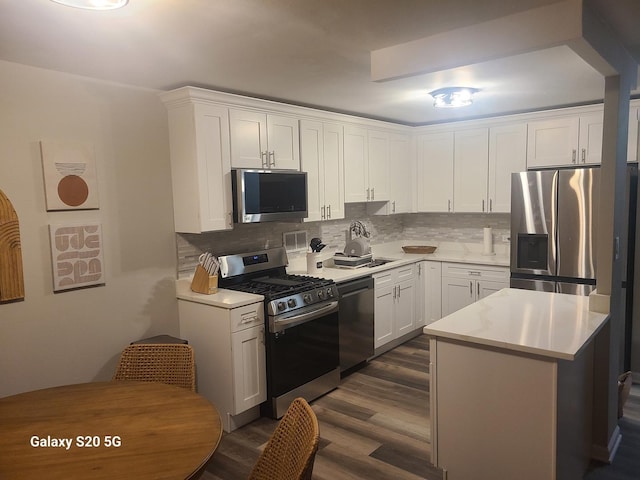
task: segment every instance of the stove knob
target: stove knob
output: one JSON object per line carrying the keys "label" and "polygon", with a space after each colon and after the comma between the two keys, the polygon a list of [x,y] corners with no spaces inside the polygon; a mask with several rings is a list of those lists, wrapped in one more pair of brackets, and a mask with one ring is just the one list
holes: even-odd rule
{"label": "stove knob", "polygon": [[284,302],[283,303],[282,301],[277,303],[277,309],[278,311],[282,311],[285,310],[286,306]]}
{"label": "stove knob", "polygon": [[312,299],[311,295],[309,294],[305,294],[304,293],[303,298],[304,303],[311,303]]}
{"label": "stove knob", "polygon": [[327,297],[329,297],[329,298],[334,296],[334,294],[332,288],[328,287],[330,288],[327,288],[326,293],[327,293]]}
{"label": "stove knob", "polygon": [[295,307],[296,305],[296,300],[294,298],[290,298],[287,302],[287,305],[291,308]]}
{"label": "stove knob", "polygon": [[318,296],[318,298],[323,299],[325,295],[325,292],[322,290],[318,290],[317,294]]}

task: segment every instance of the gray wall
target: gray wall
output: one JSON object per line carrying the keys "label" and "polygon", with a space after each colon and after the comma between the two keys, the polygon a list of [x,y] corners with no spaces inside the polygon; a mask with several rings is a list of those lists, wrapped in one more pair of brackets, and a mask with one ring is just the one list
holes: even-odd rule
{"label": "gray wall", "polygon": [[[10,199],[19,217],[25,287],[25,301],[0,305],[0,396],[56,385],[110,379],[120,351],[131,341],[160,333],[178,334],[177,302],[175,296],[176,249],[173,225],[167,117],[156,91],[138,89],[0,61],[0,188]],[[100,210],[46,212],[39,141],[43,139],[91,143],[95,148]],[[53,294],[52,265],[48,227],[49,223],[99,221],[102,226],[106,285]]]}

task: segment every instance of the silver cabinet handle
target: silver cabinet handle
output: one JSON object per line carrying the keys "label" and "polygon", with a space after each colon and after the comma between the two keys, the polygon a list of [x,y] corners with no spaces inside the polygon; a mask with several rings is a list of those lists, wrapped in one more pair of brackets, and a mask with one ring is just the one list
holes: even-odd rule
{"label": "silver cabinet handle", "polygon": [[576,162],[576,153],[577,153],[575,149],[573,149],[572,152],[572,163],[575,164]]}
{"label": "silver cabinet handle", "polygon": [[485,201],[483,198],[482,203],[482,212],[485,212]]}
{"label": "silver cabinet handle", "polygon": [[374,190],[376,189],[372,188],[371,189],[371,200],[374,200],[375,198]]}
{"label": "silver cabinet handle", "polygon": [[325,219],[325,206],[322,206],[321,209],[321,219]]}
{"label": "silver cabinet handle", "polygon": [[329,219],[331,219],[331,205],[329,204],[327,208],[328,208],[328,212],[327,217]]}
{"label": "silver cabinet handle", "polygon": [[396,286],[394,286],[393,289],[393,299],[395,300],[397,297],[397,293]]}
{"label": "silver cabinet handle", "polygon": [[366,199],[367,201],[370,200],[370,190],[368,187],[366,190]]}
{"label": "silver cabinet handle", "polygon": [[471,281],[469,282],[470,286],[470,296],[473,296],[473,281]]}
{"label": "silver cabinet handle", "polygon": [[228,225],[231,226],[233,225],[232,217],[233,213],[232,212],[228,212],[227,214],[228,218]]}
{"label": "silver cabinet handle", "polygon": [[489,199],[489,212],[490,212],[494,211],[492,209],[492,199]]}
{"label": "silver cabinet handle", "polygon": [[422,266],[420,262],[418,265],[418,275],[421,276],[421,274]]}
{"label": "silver cabinet handle", "polygon": [[401,295],[401,288],[399,284],[398,286],[398,299],[400,299]]}
{"label": "silver cabinet handle", "polygon": [[477,285],[477,296],[479,299],[480,295],[480,284],[479,282],[475,285]]}
{"label": "silver cabinet handle", "polygon": [[451,201],[449,198],[448,203],[448,210],[450,213],[451,209]]}
{"label": "silver cabinet handle", "polygon": [[583,164],[586,163],[586,150],[584,147],[581,152],[581,159]]}
{"label": "silver cabinet handle", "polygon": [[265,330],[263,326],[260,330],[261,343],[264,344],[265,344]]}
{"label": "silver cabinet handle", "polygon": [[271,166],[275,167],[276,164],[275,159],[275,151],[271,151],[270,153],[269,151],[269,156],[272,160],[273,161],[269,162],[269,166]]}
{"label": "silver cabinet handle", "polygon": [[260,153],[262,165],[265,168],[269,166],[268,161],[268,152],[266,151]]}
{"label": "silver cabinet handle", "polygon": [[468,271],[468,274],[472,276],[481,276],[481,272],[477,271]]}
{"label": "silver cabinet handle", "polygon": [[395,213],[396,211],[396,203],[394,200],[392,203],[392,213]]}

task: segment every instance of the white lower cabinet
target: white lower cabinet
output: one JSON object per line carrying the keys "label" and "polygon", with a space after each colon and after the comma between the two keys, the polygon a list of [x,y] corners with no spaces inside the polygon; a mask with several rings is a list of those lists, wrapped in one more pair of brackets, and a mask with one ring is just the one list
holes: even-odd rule
{"label": "white lower cabinet", "polygon": [[178,299],[180,330],[180,336],[188,341],[195,353],[198,392],[210,401],[220,412],[224,430],[230,432],[260,416],[259,405],[266,400],[266,370],[264,318],[263,302],[259,302],[237,308],[229,309]]}
{"label": "white lower cabinet", "polygon": [[442,263],[442,316],[448,315],[503,288],[509,288],[509,269],[505,267],[452,263]]}
{"label": "white lower cabinet", "polygon": [[373,275],[375,294],[374,319],[374,348],[378,348],[416,329],[416,264],[410,264]]}
{"label": "white lower cabinet", "polygon": [[442,284],[441,275],[441,262],[431,261],[422,261],[417,263],[417,273],[418,277],[417,281],[416,302],[416,327],[427,325],[442,318],[441,297],[441,288]]}

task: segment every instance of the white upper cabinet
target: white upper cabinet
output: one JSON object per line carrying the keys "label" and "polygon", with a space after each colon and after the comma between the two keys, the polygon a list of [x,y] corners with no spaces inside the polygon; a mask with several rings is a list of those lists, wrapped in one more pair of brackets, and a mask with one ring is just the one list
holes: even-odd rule
{"label": "white upper cabinet", "polygon": [[344,155],[345,163],[344,167],[345,183],[345,202],[364,202],[368,200],[367,196],[368,190],[368,180],[364,171],[368,168],[368,137],[366,128],[350,126],[345,126],[344,131]]}
{"label": "white upper cabinet", "polygon": [[564,116],[562,117],[541,120],[528,123],[527,164],[527,168],[535,168],[576,164],[578,155],[579,116]]}
{"label": "white upper cabinet", "polygon": [[457,131],[454,135],[454,212],[488,212],[487,190],[489,137],[488,128],[480,128],[469,130]]}
{"label": "white upper cabinet", "polygon": [[376,202],[370,202],[367,206],[367,210],[368,214],[383,215],[413,212],[413,201],[414,181],[415,161],[412,155],[411,144],[411,139],[409,135],[403,134],[391,133],[389,136],[389,170],[388,168],[389,201],[384,203]]}
{"label": "white upper cabinet", "polygon": [[418,177],[418,190],[417,195],[419,212],[451,212],[453,208],[454,147],[453,132],[445,132],[443,133],[426,133],[418,136],[418,159],[417,163]]}
{"label": "white upper cabinet", "polygon": [[283,116],[247,110],[235,109],[229,109],[231,144],[231,163],[234,168],[281,169],[300,170],[298,120],[292,117]]}
{"label": "white upper cabinet", "polygon": [[307,221],[314,221],[344,218],[344,190],[343,171],[344,167],[343,152],[343,126],[335,124],[325,124],[321,122],[302,120],[300,124],[300,135],[301,163],[302,171],[307,172],[308,188],[308,214]]}
{"label": "white upper cabinet", "polygon": [[526,170],[527,127],[524,123],[493,127],[489,128],[489,154],[488,177],[488,212],[510,213],[511,191],[511,174]]}
{"label": "white upper cabinet", "polygon": [[369,190],[369,201],[382,201],[389,200],[389,134],[385,132],[370,130],[368,132],[368,160],[366,174]]}
{"label": "white upper cabinet", "polygon": [[167,104],[168,112],[174,215],[175,232],[192,233],[231,229],[233,226],[230,170],[229,127],[228,109],[225,107],[189,100],[185,102]]}
{"label": "white upper cabinet", "polygon": [[353,126],[346,126],[344,130],[344,162],[345,202],[385,201],[389,199],[389,133]]}
{"label": "white upper cabinet", "polygon": [[590,164],[597,164],[601,163],[602,151],[603,125],[603,112],[599,111],[586,115],[579,116],[578,154],[575,162],[577,165]]}

